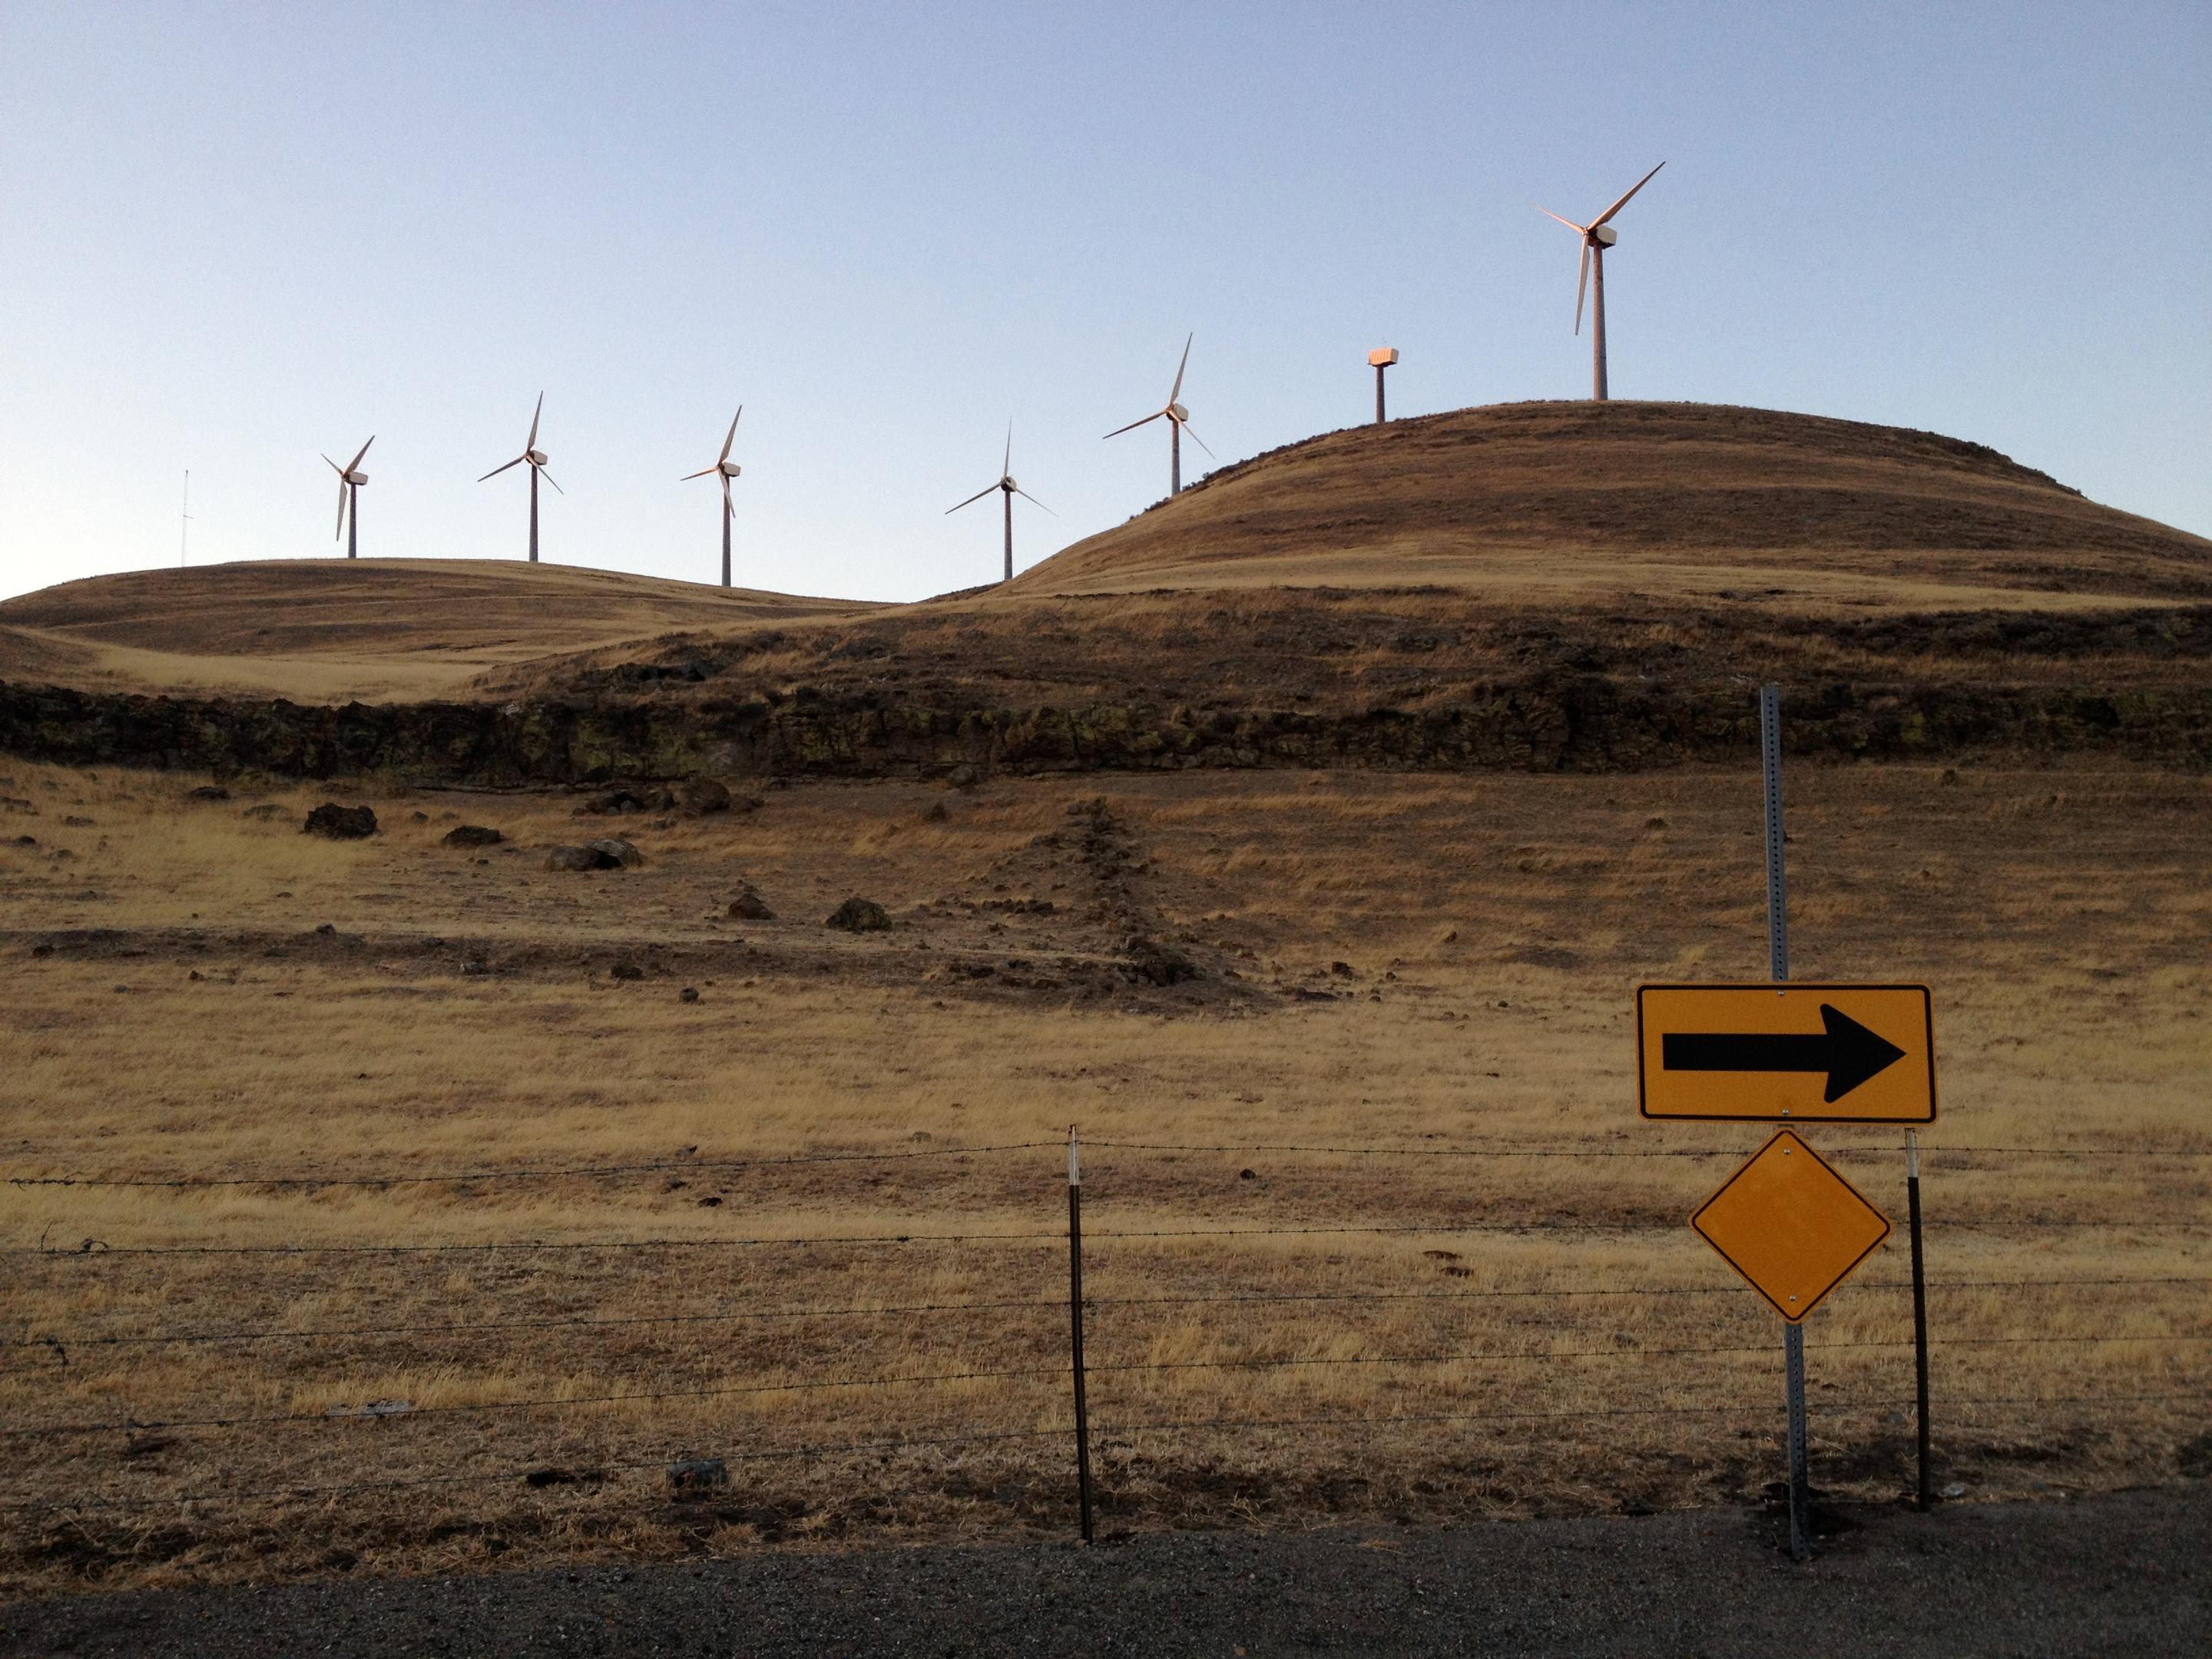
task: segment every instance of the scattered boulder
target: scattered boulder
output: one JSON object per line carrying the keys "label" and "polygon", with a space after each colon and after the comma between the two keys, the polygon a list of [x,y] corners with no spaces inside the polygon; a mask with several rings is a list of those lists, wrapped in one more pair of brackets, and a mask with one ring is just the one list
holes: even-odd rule
{"label": "scattered boulder", "polygon": [[633,844],[625,840],[610,837],[595,840],[586,844],[589,849],[599,855],[603,861],[599,868],[632,868],[642,866],[645,862],[643,855]]}
{"label": "scattered boulder", "polygon": [[1354,970],[1348,963],[1340,960],[1330,963],[1329,972],[1334,976],[1346,978],[1354,977]]}
{"label": "scattered boulder", "polygon": [[750,884],[744,884],[738,896],[730,902],[726,914],[732,918],[755,921],[774,920],[775,914],[754,886]]}
{"label": "scattered boulder", "polygon": [[981,781],[978,770],[974,765],[963,764],[955,766],[947,775],[947,781],[953,787],[964,790],[974,789]]}
{"label": "scattered boulder", "polygon": [[1125,971],[1129,977],[1164,987],[1196,979],[1201,975],[1199,968],[1186,954],[1148,937],[1141,935],[1131,937],[1125,944]]}
{"label": "scattered boulder", "polygon": [[347,806],[328,801],[309,811],[302,832],[335,840],[364,839],[377,833],[377,820],[374,811],[366,805]]}
{"label": "scattered boulder", "polygon": [[605,815],[667,811],[676,805],[675,795],[669,789],[656,787],[635,788],[620,787],[603,792],[587,799],[579,810],[585,814]]}
{"label": "scattered boulder", "polygon": [[478,825],[464,823],[452,830],[442,839],[442,845],[460,848],[477,848],[500,844],[506,839],[503,833],[496,829]]}
{"label": "scattered boulder", "polygon": [[684,987],[679,993],[680,1001],[688,1004],[695,1004],[699,1001],[700,994],[696,987]]}
{"label": "scattered boulder", "polygon": [[888,930],[891,925],[890,915],[882,905],[868,899],[854,896],[847,898],[825,921],[825,926],[848,932],[860,933]]}
{"label": "scattered boulder", "polygon": [[557,872],[586,872],[601,868],[599,856],[587,847],[577,846],[556,846],[549,849],[544,866],[544,870]]}
{"label": "scattered boulder", "polygon": [[198,802],[228,802],[231,798],[229,791],[222,785],[210,784],[194,787],[186,793],[185,799]]}
{"label": "scattered boulder", "polygon": [[689,813],[702,815],[728,811],[732,808],[732,798],[728,787],[715,779],[704,777],[689,780],[682,787],[678,795],[683,809]]}

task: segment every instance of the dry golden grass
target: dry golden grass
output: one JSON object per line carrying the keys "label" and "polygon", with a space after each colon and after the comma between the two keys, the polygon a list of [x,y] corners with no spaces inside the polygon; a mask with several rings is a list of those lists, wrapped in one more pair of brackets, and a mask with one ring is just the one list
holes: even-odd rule
{"label": "dry golden grass", "polygon": [[[1759,978],[1762,962],[1755,778],[1723,771],[1600,778],[1249,775],[770,789],[751,814],[579,819],[574,797],[379,793],[377,838],[333,845],[297,831],[321,790],[287,785],[197,805],[191,779],[0,764],[0,833],[9,1017],[0,1042],[0,1170],[11,1177],[240,1178],[222,1187],[13,1186],[1,1224],[14,1346],[0,1378],[0,1427],[125,1426],[12,1439],[11,1503],[87,1506],[7,1516],[12,1583],[161,1583],[743,1547],[748,1540],[1068,1528],[1064,1133],[1083,1127],[1093,1412],[1109,1526],[1352,1515],[1473,1516],[1741,1500],[1776,1473],[1780,1368],[1775,1323],[1681,1224],[1759,1133],[1636,1120],[1628,992],[1639,977]],[[1795,961],[1802,977],[1923,977],[1935,986],[1946,1116],[1927,1136],[1940,1452],[1975,1496],[2168,1479],[2203,1423],[2212,1140],[2202,1127],[2212,910],[2201,866],[2212,783],[2141,770],[1833,769],[1790,775]],[[1911,1364],[1901,1233],[1810,1326],[1818,1484],[1880,1498],[1909,1481]],[[1901,1222],[1895,1133],[1835,1127],[1809,1136]],[[544,872],[543,847],[609,832],[635,840],[646,866],[595,877]],[[1118,971],[1133,930],[1189,951],[1206,976],[1162,988]],[[728,1492],[673,1502],[661,1468],[692,1454],[729,1460]],[[899,926],[856,938],[820,926],[849,892],[883,901]],[[443,848],[459,821],[500,826],[520,851]],[[723,913],[743,879],[778,916],[739,923]],[[414,1407],[390,1421],[323,1414],[392,1398]],[[314,1247],[276,1255],[131,1253],[177,1247]],[[324,1254],[336,1246],[564,1246]],[[2124,1158],[1947,1150],[2088,1147]]]}

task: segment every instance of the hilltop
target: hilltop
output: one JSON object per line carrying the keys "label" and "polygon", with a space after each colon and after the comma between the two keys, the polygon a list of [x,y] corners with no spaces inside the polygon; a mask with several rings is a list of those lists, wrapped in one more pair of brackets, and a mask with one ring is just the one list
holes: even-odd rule
{"label": "hilltop", "polygon": [[70,582],[0,603],[0,678],[100,690],[282,696],[303,702],[389,701],[453,696],[484,671],[597,647],[641,645],[679,629],[736,634],[755,626],[860,613],[866,605],[690,584],[614,572],[510,562],[379,559],[263,562],[131,573]]}
{"label": "hilltop", "polygon": [[2086,601],[2212,598],[2212,542],[2109,507],[1980,445],[1939,434],[1780,411],[1690,404],[1615,401],[1522,404],[1469,409],[1327,434],[1224,468],[1126,524],[1079,543],[1017,578],[1012,592],[1034,596],[1226,586],[1447,585],[1537,602],[1626,597],[1784,599],[1896,609],[2077,605]]}

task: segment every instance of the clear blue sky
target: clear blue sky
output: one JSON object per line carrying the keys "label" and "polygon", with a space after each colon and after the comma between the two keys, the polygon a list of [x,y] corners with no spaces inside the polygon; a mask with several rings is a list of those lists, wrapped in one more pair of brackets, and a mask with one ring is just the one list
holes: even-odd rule
{"label": "clear blue sky", "polygon": [[1668,166],[1624,214],[1607,283],[1615,395],[1747,403],[1930,428],[1986,442],[2115,505],[2212,534],[2212,6],[2174,5],[122,5],[0,0],[0,593],[177,560],[179,483],[192,470],[192,561],[330,556],[337,485],[317,452],[344,457],[373,431],[363,551],[420,556],[520,556],[525,475],[473,480],[517,452],[544,388],[547,559],[711,581],[719,558],[714,483],[677,477],[708,464],[740,399],[739,581],[813,593],[912,599],[996,576],[995,501],[941,515],[994,477],[1009,415],[1017,477],[1059,517],[1017,504],[1019,563],[1120,520],[1165,494],[1164,431],[1100,437],[1163,402],[1186,331],[1197,331],[1184,401],[1224,462],[1365,417],[1370,346],[1397,344],[1396,412],[1586,392],[1588,342],[1571,336],[1576,241],[1533,208],[1594,214],[1658,160]]}

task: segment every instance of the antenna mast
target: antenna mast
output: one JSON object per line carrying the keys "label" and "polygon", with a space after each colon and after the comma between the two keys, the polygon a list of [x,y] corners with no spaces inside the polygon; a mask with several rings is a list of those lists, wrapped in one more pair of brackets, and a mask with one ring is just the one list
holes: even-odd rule
{"label": "antenna mast", "polygon": [[184,471],[183,501],[180,514],[180,543],[179,569],[185,568],[188,548],[188,528],[191,519],[189,509],[189,468]]}

